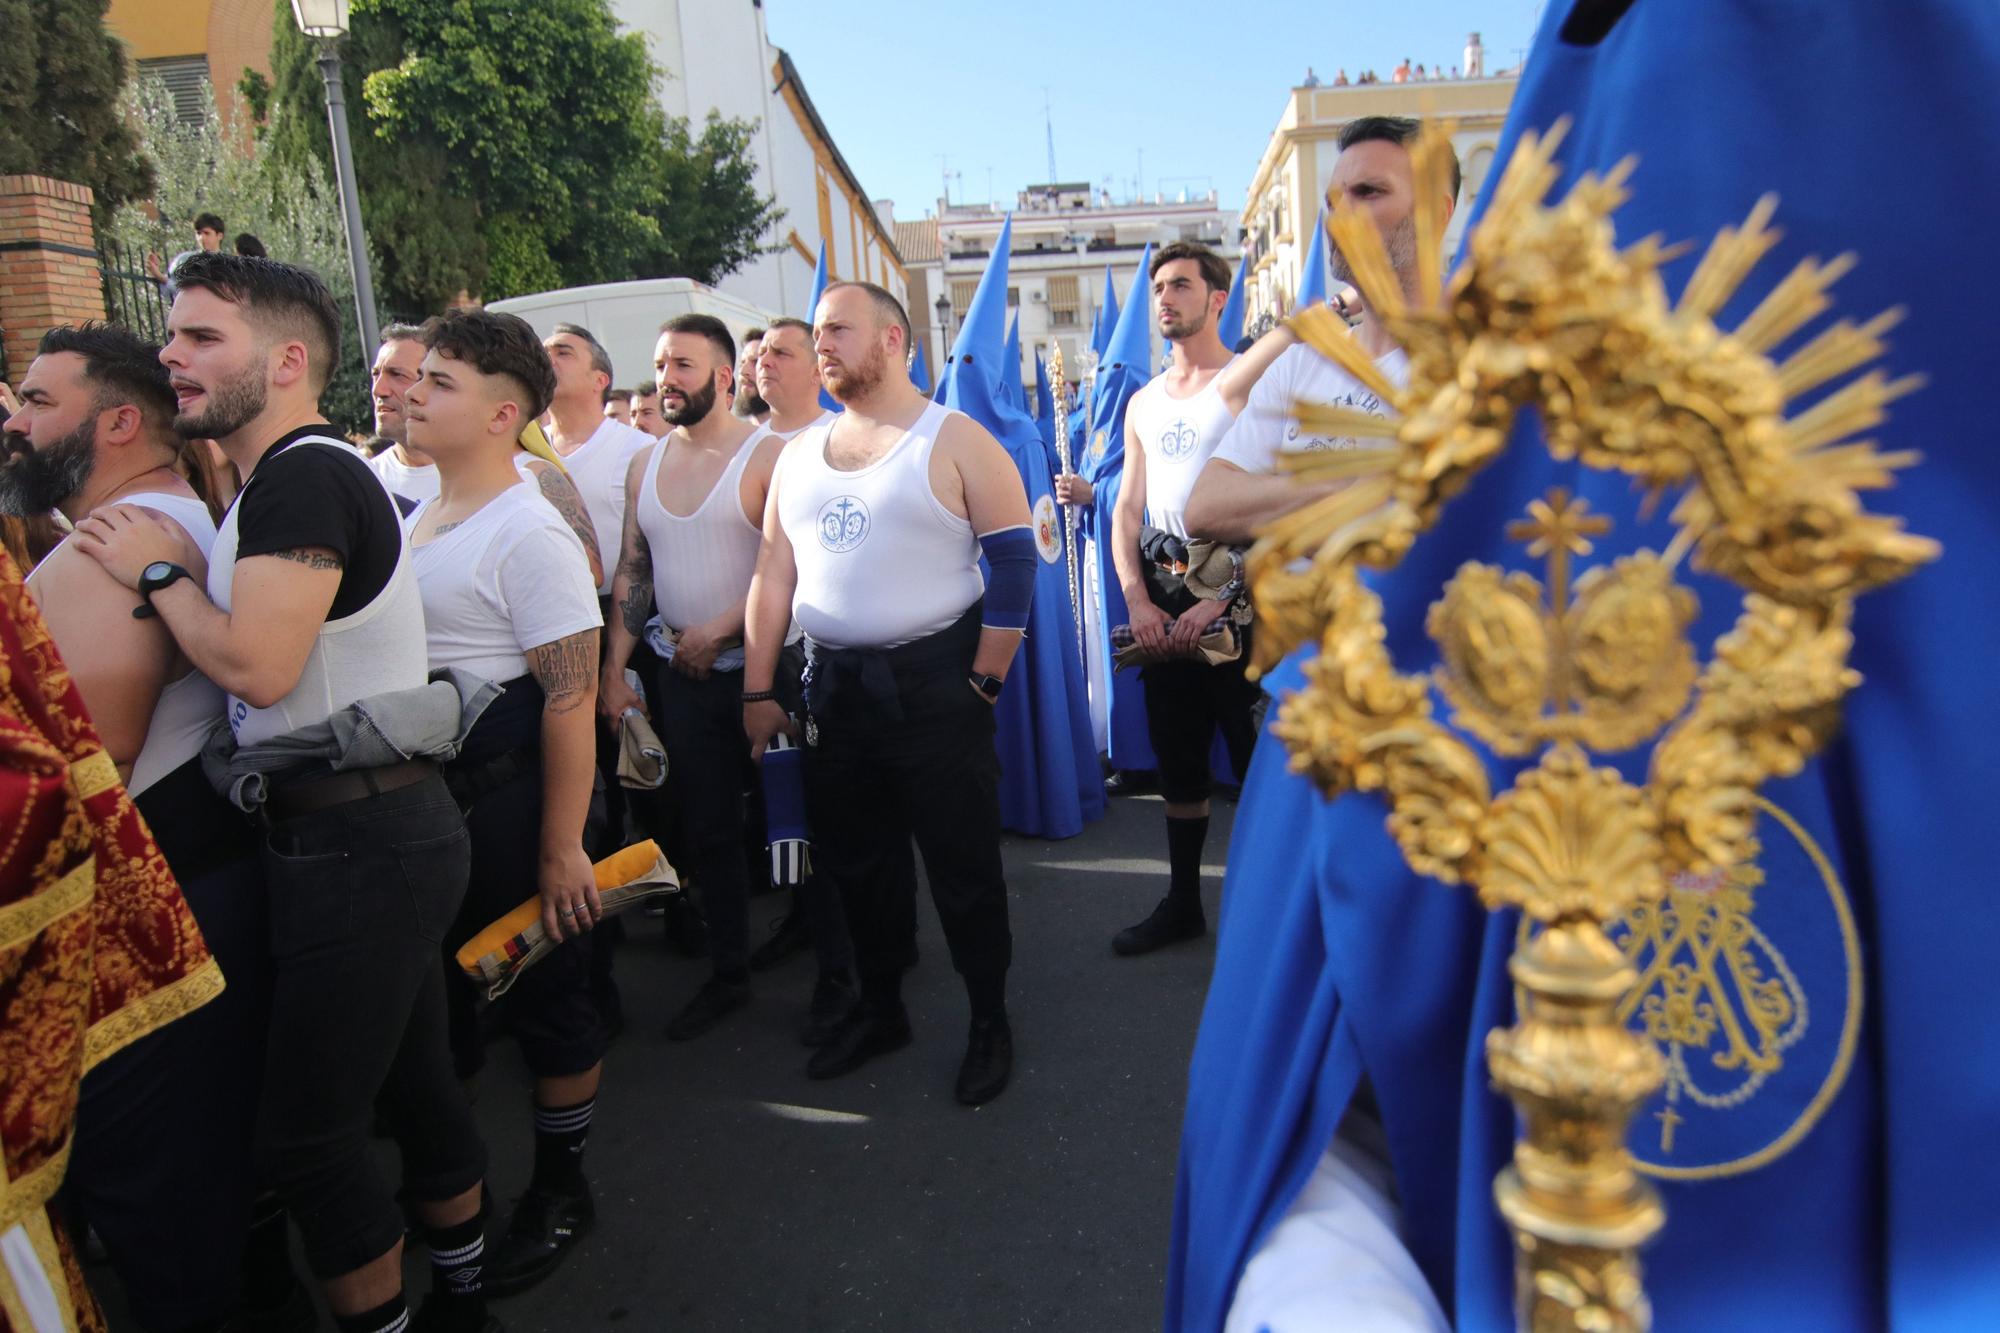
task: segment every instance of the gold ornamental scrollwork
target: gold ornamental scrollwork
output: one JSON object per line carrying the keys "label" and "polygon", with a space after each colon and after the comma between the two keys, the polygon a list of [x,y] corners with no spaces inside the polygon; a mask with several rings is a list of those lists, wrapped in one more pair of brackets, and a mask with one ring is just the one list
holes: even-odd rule
{"label": "gold ornamental scrollwork", "polygon": [[[1612,222],[1635,163],[1583,177],[1551,203],[1563,126],[1523,136],[1450,278],[1439,263],[1449,126],[1430,125],[1413,147],[1417,270],[1405,289],[1371,220],[1342,206],[1328,225],[1369,308],[1408,353],[1408,384],[1393,385],[1329,309],[1315,306],[1290,321],[1300,338],[1376,394],[1395,417],[1303,401],[1294,410],[1304,429],[1362,440],[1363,448],[1287,456],[1286,467],[1320,494],[1264,530],[1249,559],[1260,622],[1255,665],[1263,671],[1308,640],[1319,647],[1273,724],[1293,763],[1328,795],[1381,792],[1391,833],[1410,867],[1532,921],[1510,963],[1520,1015],[1487,1039],[1488,1069],[1519,1110],[1524,1132],[1494,1194],[1516,1237],[1518,1317],[1530,1329],[1640,1330],[1651,1324],[1636,1251],[1665,1221],[1626,1144],[1628,1121],[1667,1073],[1660,1048],[1629,1025],[1637,969],[1606,927],[1647,921],[1685,876],[1724,876],[1754,862],[1760,786],[1798,771],[1829,738],[1858,675],[1849,666],[1853,599],[1939,558],[1939,547],[1862,504],[1916,458],[1861,439],[1917,381],[1871,369],[1900,313],[1833,322],[1802,341],[1852,257],[1800,262],[1731,330],[1714,318],[1777,240],[1770,197],[1716,237],[1671,303],[1659,269],[1680,252],[1653,236],[1619,249]],[[1534,405],[1551,456],[1625,474],[1667,506],[1670,542],[1585,567],[1609,523],[1564,490],[1552,490],[1509,529],[1543,575],[1469,561],[1443,587],[1425,622],[1440,662],[1428,677],[1400,672],[1387,649],[1380,602],[1359,576],[1397,564],[1473,476],[1503,451],[1518,410]],[[1700,657],[1689,635],[1699,609],[1683,566],[1732,582],[1744,594],[1737,622]],[[1765,1059],[1784,1033],[1790,994],[1774,980],[1755,990],[1755,1029],[1730,1035],[1747,1063]],[[1704,1016],[1668,994],[1643,1024],[1684,1045]],[[1651,743],[1643,785],[1591,760]],[[1536,759],[1499,792],[1474,742],[1505,760]]]}

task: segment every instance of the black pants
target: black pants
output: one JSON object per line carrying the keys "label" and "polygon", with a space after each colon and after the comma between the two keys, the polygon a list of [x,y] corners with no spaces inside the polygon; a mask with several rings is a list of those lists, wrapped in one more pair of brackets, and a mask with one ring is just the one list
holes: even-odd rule
{"label": "black pants", "polygon": [[[446,768],[446,779],[463,808],[471,843],[471,879],[463,907],[446,941],[446,957],[486,926],[538,894],[543,800],[540,730],[545,695],[531,676],[511,681],[473,729],[459,758]],[[592,958],[597,929],[568,939],[524,971],[498,1001],[501,1018],[519,1044],[531,1076],[555,1078],[586,1072],[602,1059],[607,1037],[594,988]],[[452,999],[454,1053],[462,1069],[466,1063],[465,1040],[477,1040],[474,1015],[478,989],[455,965],[447,965]]]}
{"label": "black pants", "polygon": [[273,985],[264,1083],[256,1139],[257,1158],[265,1179],[279,1191],[302,1234],[309,1264],[320,1279],[343,1275],[387,1253],[403,1236],[403,1216],[394,1191],[378,1170],[368,1135],[378,1100],[402,1147],[404,1192],[419,1203],[449,1200],[480,1184],[486,1152],[449,1058],[440,945],[465,895],[470,860],[466,824],[440,775],[398,789],[272,824],[262,853],[268,891]]}
{"label": "black pants", "polygon": [[135,1321],[146,1330],[184,1329],[220,1321],[237,1305],[255,1189],[251,1144],[264,1062],[264,1019],[270,996],[263,880],[249,823],[209,788],[196,758],[137,797],[227,984],[221,996],[106,1059],[83,1079],[65,1191],[75,1211],[103,1240]]}
{"label": "black pants", "polygon": [[[1233,662],[1211,665],[1200,659],[1147,663],[1141,670],[1149,742],[1155,753],[1161,794],[1168,803],[1189,804],[1207,800],[1212,786],[1211,755],[1215,733],[1220,730],[1239,782],[1246,774],[1257,731],[1252,713],[1262,691],[1246,674],[1250,654],[1246,635],[1244,652]],[[1176,596],[1164,596],[1149,577],[1149,590],[1155,604],[1172,617],[1194,606],[1195,599],[1182,588]]]}
{"label": "black pants", "polygon": [[[755,798],[760,782],[742,723],[742,670],[716,671],[699,680],[674,670],[669,661],[656,657],[647,697],[669,763],[664,812],[668,848],[699,898],[706,925],[714,973],[740,976],[747,968],[751,868],[746,859],[746,836],[761,843],[761,802]],[[844,924],[836,908],[829,919],[822,903],[812,922],[815,939],[822,941],[821,966],[846,971]],[[779,704],[795,715],[802,712],[799,684],[804,652],[796,646],[783,649],[774,680]],[[825,886],[811,886],[823,898],[829,896]]]}
{"label": "black pants", "polygon": [[967,679],[980,632],[976,606],[958,626],[886,654],[895,702],[871,697],[857,684],[836,690],[824,700],[814,692],[815,733],[803,754],[807,804],[818,868],[837,883],[846,912],[864,993],[894,992],[906,954],[914,911],[914,876],[908,851],[912,836],[922,857],[955,969],[973,986],[997,983],[1011,963],[1011,934],[1000,850],[999,775],[993,708],[970,687]]}

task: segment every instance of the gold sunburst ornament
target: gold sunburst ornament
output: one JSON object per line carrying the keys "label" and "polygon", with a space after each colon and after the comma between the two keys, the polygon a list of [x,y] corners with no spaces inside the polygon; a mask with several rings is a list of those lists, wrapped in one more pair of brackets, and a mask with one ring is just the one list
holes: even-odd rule
{"label": "gold sunburst ornament", "polygon": [[[1397,389],[1324,306],[1291,321],[1302,339],[1390,404],[1396,418],[1304,402],[1294,412],[1305,429],[1372,439],[1375,447],[1287,456],[1296,476],[1343,486],[1270,525],[1249,558],[1261,626],[1256,665],[1265,670],[1307,639],[1321,648],[1273,728],[1323,793],[1383,792],[1391,835],[1418,873],[1473,888],[1488,908],[1518,907],[1534,925],[1509,964],[1521,998],[1517,1024],[1487,1036],[1488,1068],[1523,1117],[1513,1162],[1495,1182],[1496,1202],[1516,1234],[1518,1320],[1529,1329],[1638,1330],[1651,1322],[1635,1251],[1665,1220],[1624,1143],[1629,1119],[1664,1077],[1660,1052],[1619,1018],[1638,973],[1605,927],[1659,900],[1678,876],[1717,876],[1754,861],[1759,786],[1797,771],[1827,741],[1858,675],[1848,667],[1852,600],[1937,558],[1939,547],[1860,503],[1915,458],[1858,440],[1915,381],[1867,371],[1900,313],[1832,324],[1777,362],[1769,353],[1823,313],[1851,258],[1801,262],[1731,331],[1713,318],[1776,241],[1769,197],[1713,241],[1677,302],[1669,302],[1658,270],[1673,254],[1656,236],[1619,250],[1611,223],[1634,163],[1580,178],[1560,202],[1548,203],[1563,124],[1524,135],[1449,281],[1439,263],[1449,128],[1432,124],[1413,147],[1417,273],[1406,292],[1370,219],[1341,207],[1329,227],[1370,309],[1409,354],[1409,383]],[[1538,406],[1550,455],[1624,473],[1674,501],[1668,547],[1577,570],[1609,524],[1562,490],[1553,491],[1508,532],[1546,563],[1546,579],[1468,561],[1446,585],[1426,624],[1441,653],[1434,681],[1456,727],[1506,758],[1541,757],[1500,794],[1473,745],[1433,715],[1429,677],[1400,673],[1387,652],[1380,604],[1359,571],[1394,567],[1470,478],[1502,452],[1519,408]],[[1684,562],[1742,588],[1741,615],[1701,663],[1689,638],[1696,600],[1674,577]],[[1643,787],[1589,757],[1631,750],[1654,739]]]}

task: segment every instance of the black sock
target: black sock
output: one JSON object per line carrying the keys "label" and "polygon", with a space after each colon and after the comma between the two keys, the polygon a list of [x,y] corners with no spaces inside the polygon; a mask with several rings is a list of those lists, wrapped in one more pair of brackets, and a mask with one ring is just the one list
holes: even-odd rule
{"label": "black sock", "polygon": [[1005,1017],[1005,971],[990,974],[966,975],[965,982],[974,1022]]}
{"label": "black sock", "polygon": [[1169,815],[1166,820],[1170,872],[1169,897],[1182,906],[1199,909],[1201,860],[1209,824],[1209,816],[1177,817]]}
{"label": "black sock", "polygon": [[580,1104],[558,1108],[536,1106],[534,1115],[535,1129],[535,1162],[531,1184],[535,1187],[549,1189],[575,1189],[583,1183],[582,1160],[595,1102],[593,1098]]}
{"label": "black sock", "polygon": [[395,1297],[374,1309],[355,1315],[336,1315],[336,1325],[341,1333],[405,1333],[409,1326],[409,1314],[404,1295],[399,1292]]}
{"label": "black sock", "polygon": [[455,1305],[464,1302],[478,1302],[483,1312],[484,1207],[481,1211],[462,1222],[444,1227],[426,1227],[425,1232],[432,1270],[432,1288],[439,1298]]}

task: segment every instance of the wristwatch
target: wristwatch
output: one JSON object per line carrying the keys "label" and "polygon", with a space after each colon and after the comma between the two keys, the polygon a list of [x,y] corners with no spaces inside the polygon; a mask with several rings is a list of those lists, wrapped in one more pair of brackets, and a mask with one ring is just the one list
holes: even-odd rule
{"label": "wristwatch", "polygon": [[134,619],[143,619],[158,615],[150,599],[153,594],[181,579],[193,577],[190,570],[178,564],[165,561],[157,561],[149,564],[143,569],[136,588],[143,601],[132,612]]}
{"label": "wristwatch", "polygon": [[990,703],[996,703],[1001,691],[1003,683],[1002,679],[995,676],[973,672],[968,675],[968,680],[972,687]]}

